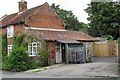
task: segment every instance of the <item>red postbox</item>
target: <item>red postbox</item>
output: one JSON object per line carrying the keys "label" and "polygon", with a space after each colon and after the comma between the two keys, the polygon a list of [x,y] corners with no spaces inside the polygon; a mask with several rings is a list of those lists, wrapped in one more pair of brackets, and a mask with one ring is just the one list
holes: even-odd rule
{"label": "red postbox", "polygon": [[55,53],[53,49],[52,51],[52,55],[51,53],[52,59],[54,59],[54,55]]}

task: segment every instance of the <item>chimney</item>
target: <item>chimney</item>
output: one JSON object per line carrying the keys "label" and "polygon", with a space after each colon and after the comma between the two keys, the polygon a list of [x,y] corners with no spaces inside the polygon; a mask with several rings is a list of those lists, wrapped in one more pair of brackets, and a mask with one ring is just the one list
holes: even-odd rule
{"label": "chimney", "polygon": [[19,12],[26,10],[27,10],[27,2],[25,0],[21,0],[19,3]]}

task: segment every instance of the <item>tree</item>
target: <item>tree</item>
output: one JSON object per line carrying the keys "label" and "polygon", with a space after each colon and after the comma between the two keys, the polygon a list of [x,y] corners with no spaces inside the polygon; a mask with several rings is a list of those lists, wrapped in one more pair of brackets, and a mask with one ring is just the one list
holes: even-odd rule
{"label": "tree", "polygon": [[[78,30],[82,30],[86,32],[88,27],[87,25],[88,25],[82,22],[79,22],[76,16],[72,13],[72,11],[67,11],[68,10],[60,9],[60,5],[55,5],[55,4],[53,4],[51,6],[56,13],[59,15],[60,18],[61,18],[66,25],[65,25],[65,29],[76,30],[78,31]],[[85,28],[84,27],[85,27]],[[84,30],[85,29],[85,30]]]}
{"label": "tree", "polygon": [[[89,34],[93,36],[100,37],[106,35],[110,35],[114,37],[119,33],[116,31],[118,31],[118,27],[120,24],[120,16],[119,18],[120,14],[120,10],[119,12],[120,8],[120,5],[114,2],[93,2],[90,4],[88,4],[88,8],[85,10],[88,14],[89,15],[88,20],[90,21],[89,26],[90,26],[89,33]],[[116,32],[116,35],[115,34]]]}
{"label": "tree", "polygon": [[88,33],[89,29],[89,25],[82,22],[80,22],[78,28],[79,30],[80,28],[83,32]]}

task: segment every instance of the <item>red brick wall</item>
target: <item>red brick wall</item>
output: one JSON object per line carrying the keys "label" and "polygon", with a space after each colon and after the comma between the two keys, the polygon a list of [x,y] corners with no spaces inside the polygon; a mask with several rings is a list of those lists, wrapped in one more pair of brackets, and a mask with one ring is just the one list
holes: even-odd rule
{"label": "red brick wall", "polygon": [[21,24],[17,25],[14,25],[14,35],[17,35],[17,33],[23,34],[25,31],[25,25]]}
{"label": "red brick wall", "polygon": [[[14,35],[21,34],[22,34],[26,31],[25,30],[24,28],[25,28],[23,24],[19,24],[21,25],[14,25]],[[8,45],[12,44],[12,38],[7,38],[7,41]]]}
{"label": "red brick wall", "polygon": [[60,29],[64,29],[64,24],[60,18],[59,18],[57,14],[56,16],[56,14],[48,4],[46,4],[40,8],[38,8],[38,10],[33,13],[32,15],[31,13],[31,18],[30,16],[27,22],[27,24],[33,27],[46,28],[53,28]]}
{"label": "red brick wall", "polygon": [[7,31],[6,28],[0,28],[0,34],[6,34]]}
{"label": "red brick wall", "polygon": [[[22,24],[18,25],[14,25],[14,35],[17,35],[18,33],[21,34],[25,32],[25,28],[24,30],[25,26]],[[0,33],[3,34],[7,34],[7,27],[3,27],[5,28],[0,28]],[[7,41],[8,45],[12,44],[12,38],[7,38]]]}
{"label": "red brick wall", "polygon": [[47,45],[50,57],[50,61],[51,63],[49,64],[53,65],[51,64],[55,64],[55,53],[54,56],[54,61],[52,58],[52,53],[51,55],[53,49],[55,52],[55,46],[56,46],[55,42],[48,42],[47,40]]}

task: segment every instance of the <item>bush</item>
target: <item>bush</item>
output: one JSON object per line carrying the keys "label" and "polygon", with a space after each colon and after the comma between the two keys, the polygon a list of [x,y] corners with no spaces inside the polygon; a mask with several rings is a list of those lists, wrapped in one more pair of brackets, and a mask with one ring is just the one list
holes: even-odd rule
{"label": "bush", "polygon": [[110,35],[106,35],[102,36],[102,38],[106,38],[108,40],[113,40],[114,38]]}
{"label": "bush", "polygon": [[7,54],[7,40],[6,36],[7,38],[6,34],[4,34],[0,35],[1,38],[2,36],[2,39],[0,39],[0,42],[2,42],[1,45],[2,43],[1,47],[2,45],[2,51],[1,49],[2,53],[2,68],[3,70],[7,70],[8,59]]}
{"label": "bush", "polygon": [[4,70],[8,70],[8,58],[9,57],[5,56],[3,57],[2,58],[2,69]]}
{"label": "bush", "polygon": [[113,40],[114,38],[113,37],[109,35],[108,37],[107,35],[107,40]]}
{"label": "bush", "polygon": [[15,46],[14,47],[11,53],[10,54],[9,58],[8,59],[8,70],[11,71],[17,72],[24,71],[29,69],[29,57],[27,53],[26,54],[26,49],[22,46],[19,47]]}
{"label": "bush", "polygon": [[[18,35],[13,37],[12,39],[12,43],[13,47],[12,46],[12,51],[8,57],[6,50],[7,52],[7,42],[6,35],[3,36],[3,40],[4,39],[2,43],[3,46],[2,53],[3,54],[2,57],[3,55],[2,59],[3,57],[2,62],[2,69],[15,72],[19,72],[24,71],[29,69],[33,69],[39,67],[47,66],[48,64],[48,53],[45,42],[41,38],[37,37],[35,37],[28,35],[24,34],[22,35]],[[41,42],[42,45],[39,45],[38,52],[38,56],[36,56],[37,60],[36,61],[32,61],[32,60],[28,55],[28,53],[26,53],[27,49],[28,43],[32,43],[30,42]]]}
{"label": "bush", "polygon": [[119,41],[120,41],[120,38],[116,39]]}
{"label": "bush", "polygon": [[40,65],[41,67],[46,66],[48,66],[48,54],[46,50],[45,49],[41,49],[40,54]]}
{"label": "bush", "polygon": [[[42,47],[38,50],[39,54],[38,52],[39,58],[39,66],[43,67],[44,66],[48,66],[48,52],[45,46],[40,46]],[[44,43],[43,45],[45,45]]]}
{"label": "bush", "polygon": [[33,69],[38,68],[38,64],[34,62],[30,62],[29,67],[29,69]]}

